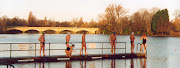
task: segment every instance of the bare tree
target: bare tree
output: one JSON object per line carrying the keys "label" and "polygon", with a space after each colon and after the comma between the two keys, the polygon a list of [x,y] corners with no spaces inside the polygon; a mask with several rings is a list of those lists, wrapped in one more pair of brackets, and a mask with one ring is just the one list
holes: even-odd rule
{"label": "bare tree", "polygon": [[118,31],[117,33],[122,33],[122,25],[120,21],[121,16],[122,17],[127,13],[125,9],[120,5],[116,5],[112,4],[108,5],[108,6],[105,11],[105,13],[106,14],[102,15],[99,16],[101,20],[99,21],[103,22],[101,21],[106,22],[107,26],[106,27],[109,32]]}
{"label": "bare tree", "polygon": [[177,18],[180,18],[180,10],[176,9],[178,10],[175,10],[173,14],[175,16],[175,20]]}

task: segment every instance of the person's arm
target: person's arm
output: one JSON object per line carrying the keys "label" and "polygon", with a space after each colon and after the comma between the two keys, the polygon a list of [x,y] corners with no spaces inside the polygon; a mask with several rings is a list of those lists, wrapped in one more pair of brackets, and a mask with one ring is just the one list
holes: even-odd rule
{"label": "person's arm", "polygon": [[69,53],[73,52],[72,51],[71,49]]}
{"label": "person's arm", "polygon": [[72,50],[72,52],[77,52],[73,50]]}
{"label": "person's arm", "polygon": [[72,47],[70,48],[72,52],[77,52],[75,51],[74,51]]}
{"label": "person's arm", "polygon": [[143,35],[142,37],[139,39],[143,39]]}
{"label": "person's arm", "polygon": [[41,35],[38,40],[41,41]]}
{"label": "person's arm", "polygon": [[111,38],[111,37],[110,35],[109,42],[110,44]]}
{"label": "person's arm", "polygon": [[146,39],[147,40],[148,40],[147,36]]}
{"label": "person's arm", "polygon": [[116,45],[117,43],[117,39],[115,35],[116,41]]}
{"label": "person's arm", "polygon": [[67,35],[66,38],[66,43],[68,40],[67,39]]}

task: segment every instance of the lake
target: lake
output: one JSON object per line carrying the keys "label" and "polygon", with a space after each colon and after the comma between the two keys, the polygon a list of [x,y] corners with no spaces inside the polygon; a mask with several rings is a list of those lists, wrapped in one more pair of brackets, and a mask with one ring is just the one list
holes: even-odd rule
{"label": "lake", "polygon": [[[146,36],[148,37],[147,46],[147,59],[122,59],[118,59],[112,60],[114,59],[105,60],[85,61],[75,61],[59,62],[39,63],[30,63],[16,64],[12,64],[17,68],[65,68],[179,68],[180,66],[180,37],[154,37]],[[39,43],[38,39],[40,35],[41,34],[0,34],[0,43]],[[46,43],[47,43],[45,48],[48,49],[48,43],[55,43],[50,45],[52,49],[65,49],[66,45],[65,44],[65,38],[67,34],[47,34],[45,35],[46,39]],[[86,42],[108,42],[109,40],[110,35],[96,34],[87,34],[86,37]],[[126,50],[127,53],[130,53],[130,38],[129,40],[130,35],[117,35],[117,41],[120,42],[126,42],[127,49]],[[34,49],[34,44],[26,44],[28,45],[22,44],[12,44],[12,48],[13,50],[17,50],[22,48],[27,49]],[[34,51],[30,51],[28,52],[12,52],[12,56],[34,56]],[[72,34],[71,37],[70,42],[81,42],[81,40],[82,34]],[[95,49],[90,49],[86,51],[89,54],[101,54],[101,50]],[[60,50],[58,51],[50,51],[51,55],[65,55],[64,50]],[[137,48],[137,43],[141,43],[143,41],[139,39],[142,36],[135,36],[135,47],[134,51],[136,52]],[[8,50],[10,46],[9,45],[11,44],[1,44],[0,46],[0,50]],[[0,57],[9,57],[9,52],[0,52]],[[81,47],[81,43],[72,43],[75,44],[75,49],[79,49]],[[103,43],[103,46],[107,48],[111,48],[109,43]],[[106,49],[108,50],[103,50],[105,55],[106,54],[111,54],[110,49]],[[102,44],[102,43],[96,43],[96,48],[101,48]],[[116,47],[124,47],[125,44],[118,43]],[[117,48],[116,53],[124,53],[124,50],[118,50]],[[79,50],[74,50],[77,51],[72,54],[75,55],[79,54]],[[5,68],[8,66],[2,65],[0,65],[0,68]],[[39,55],[39,51],[36,51],[37,55]],[[37,44],[37,49],[39,48],[39,44]],[[87,47],[90,47],[90,44],[87,44]],[[48,51],[44,52],[48,55]]]}

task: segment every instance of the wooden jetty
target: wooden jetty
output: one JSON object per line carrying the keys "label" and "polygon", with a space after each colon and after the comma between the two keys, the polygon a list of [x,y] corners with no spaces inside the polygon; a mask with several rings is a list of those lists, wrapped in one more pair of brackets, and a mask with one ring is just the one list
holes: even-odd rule
{"label": "wooden jetty", "polygon": [[99,55],[101,54],[92,54],[85,56],[87,55],[74,55],[70,58],[71,57],[67,57],[64,55],[49,56],[39,57],[40,56],[36,57],[29,57],[31,56],[27,57],[13,57],[9,58],[8,56],[8,58],[4,57],[5,58],[0,58],[0,65],[5,65],[19,63],[24,63],[39,62],[54,62],[69,61],[89,61],[101,59],[125,59],[140,58],[146,58],[146,55],[148,54],[144,53],[137,53],[133,54],[129,53],[125,54],[122,53],[120,54],[113,55],[109,54],[101,55],[103,54]]}
{"label": "wooden jetty", "polygon": [[[0,43],[1,44],[8,44],[10,48],[8,49],[10,50],[0,50],[0,52],[9,52],[10,56],[8,57],[0,57],[0,65],[9,65],[17,63],[24,63],[39,62],[54,62],[69,61],[89,61],[103,59],[125,59],[140,58],[146,58],[147,56],[147,52],[145,53],[126,53],[126,42],[118,42],[116,43],[120,43],[124,44],[124,48],[115,48],[117,49],[121,49],[125,51],[125,53],[118,53],[114,55],[110,54],[104,54],[103,51],[105,49],[112,49],[110,48],[104,48],[104,47],[103,43],[108,43],[110,42],[100,42],[102,43],[101,48],[94,48],[94,50],[97,49],[101,49],[102,51],[102,53],[101,54],[97,54],[81,55],[72,55],[72,57],[66,57],[66,55],[51,55],[50,52],[51,53],[50,51],[53,50],[63,50],[64,52],[64,49],[52,49],[50,45],[54,43],[48,43],[49,45],[49,49],[45,49],[49,51],[49,52],[49,55],[41,57],[36,55],[36,52],[39,51],[36,47],[36,43]],[[13,50],[12,47],[12,44],[34,44],[34,50]],[[34,56],[29,56],[13,57],[11,56],[12,52],[13,51],[34,51],[35,56],[34,54]],[[137,45],[137,50],[138,48],[138,43]],[[13,45],[13,46],[17,46],[15,45]],[[97,43],[96,41],[95,43]],[[62,44],[64,44],[63,42]]]}

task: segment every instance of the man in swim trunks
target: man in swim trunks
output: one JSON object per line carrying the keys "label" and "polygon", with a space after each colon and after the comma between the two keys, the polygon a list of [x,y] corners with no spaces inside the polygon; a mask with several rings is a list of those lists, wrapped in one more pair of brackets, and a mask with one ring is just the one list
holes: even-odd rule
{"label": "man in swim trunks", "polygon": [[80,51],[80,55],[82,55],[81,50],[82,52],[84,46],[85,50],[85,55],[89,55],[86,53],[86,46],[85,37],[86,33],[85,31],[82,37],[82,46]]}
{"label": "man in swim trunks", "polygon": [[66,37],[66,47],[69,47],[69,41],[71,37],[70,35],[71,35],[69,31],[68,34]]}
{"label": "man in swim trunks", "polygon": [[[114,33],[110,36],[109,41],[111,45],[111,49],[112,55],[117,53],[115,53],[115,52],[117,41],[116,36],[116,32],[112,32]],[[114,49],[114,54],[113,51],[113,47]]]}
{"label": "man in swim trunks", "polygon": [[142,39],[142,43],[141,48],[139,53],[141,53],[141,51],[144,45],[144,50],[143,50],[145,54],[146,52],[146,44],[147,46],[146,42],[148,39],[145,35],[145,34],[139,39]]}
{"label": "man in swim trunks", "polygon": [[41,55],[41,51],[43,47],[43,56],[45,56],[44,52],[45,46],[45,33],[43,31],[42,34],[39,38],[38,40],[40,41],[40,57]]}
{"label": "man in swim trunks", "polygon": [[131,53],[134,53],[134,42],[135,36],[134,38],[134,33],[133,31],[131,37],[130,35],[131,45]]}

